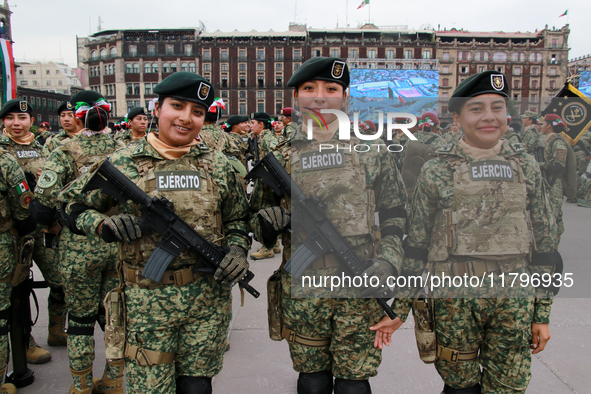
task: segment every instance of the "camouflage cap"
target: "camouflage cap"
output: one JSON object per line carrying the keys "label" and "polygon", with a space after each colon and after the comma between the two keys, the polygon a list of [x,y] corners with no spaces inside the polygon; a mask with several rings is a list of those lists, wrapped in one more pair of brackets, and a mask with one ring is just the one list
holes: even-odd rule
{"label": "camouflage cap", "polygon": [[527,110],[520,116],[523,118],[532,118],[530,119],[535,120],[538,116],[535,112],[528,110]]}
{"label": "camouflage cap", "polygon": [[4,119],[9,113],[26,113],[31,114],[34,109],[26,100],[20,99],[13,99],[8,101],[4,104],[0,110],[0,119]]}
{"label": "camouflage cap", "polygon": [[211,83],[206,79],[199,75],[194,73],[181,71],[172,74],[167,77],[154,88],[154,93],[162,97],[169,97],[189,101],[203,105],[208,110],[215,98],[215,92]]}
{"label": "camouflage cap", "polygon": [[313,80],[320,80],[339,83],[346,89],[349,85],[350,81],[350,77],[348,67],[345,61],[339,58],[333,57],[316,57],[308,60],[301,65],[294,73],[288,82],[286,86],[296,88],[302,83]]}
{"label": "camouflage cap", "polygon": [[489,70],[484,72],[472,75],[459,84],[450,98],[448,106],[450,112],[457,112],[469,98],[485,94],[493,93],[508,98],[509,88],[505,75],[496,71]]}

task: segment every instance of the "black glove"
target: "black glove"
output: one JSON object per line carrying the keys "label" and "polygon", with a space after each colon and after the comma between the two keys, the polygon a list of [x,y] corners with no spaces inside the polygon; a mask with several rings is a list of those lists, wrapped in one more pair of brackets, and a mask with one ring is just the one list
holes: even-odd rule
{"label": "black glove", "polygon": [[368,296],[373,294],[377,292],[381,292],[384,290],[388,290],[388,286],[387,281],[388,277],[394,277],[396,274],[396,270],[394,266],[385,260],[380,258],[376,258],[369,261],[374,263],[362,273],[362,278],[365,274],[369,278],[375,276],[379,278],[379,285],[376,287],[369,286],[360,293],[364,296]]}
{"label": "black glove", "polygon": [[278,206],[268,207],[270,208],[261,209],[258,213],[259,222],[261,226],[263,237],[268,238],[275,238],[287,229],[291,227],[291,222],[290,211]]}
{"label": "black glove", "polygon": [[104,220],[100,230],[100,236],[104,241],[109,243],[114,242],[119,242],[123,241],[130,243],[140,238],[142,234],[139,224],[139,218],[133,215],[127,214],[119,214],[110,217]]}
{"label": "black glove", "polygon": [[246,252],[241,247],[233,245],[222,261],[220,263],[214,275],[214,280],[219,280],[223,283],[231,287],[244,278],[249,268],[249,264],[246,258]]}

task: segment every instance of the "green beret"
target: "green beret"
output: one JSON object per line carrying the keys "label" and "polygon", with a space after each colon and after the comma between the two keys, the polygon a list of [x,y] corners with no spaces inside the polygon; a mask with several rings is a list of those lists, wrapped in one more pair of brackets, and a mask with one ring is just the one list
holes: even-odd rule
{"label": "green beret", "polygon": [[535,112],[528,110],[527,110],[520,116],[523,118],[530,118],[535,120],[538,116]]}
{"label": "green beret", "polygon": [[232,126],[249,120],[248,116],[232,115],[225,122]]}
{"label": "green beret", "polygon": [[215,94],[214,89],[210,82],[201,76],[194,73],[181,71],[172,74],[167,77],[154,88],[154,93],[162,97],[171,97],[176,99],[189,101],[203,105],[207,111],[215,99]]}
{"label": "green beret", "polygon": [[96,91],[90,90],[85,90],[77,93],[70,98],[70,103],[72,107],[72,111],[75,111],[76,105],[77,103],[82,102],[89,104],[90,106],[94,105],[97,101],[101,99],[105,100],[104,96]]}
{"label": "green beret", "polygon": [[127,117],[130,122],[135,116],[139,115],[143,115],[147,116],[146,111],[145,113],[144,107],[133,107],[129,112]]}
{"label": "green beret", "polygon": [[268,122],[272,121],[272,119],[270,115],[264,112],[259,112],[257,113],[251,113],[250,119],[259,121]]}
{"label": "green beret", "polygon": [[60,115],[62,112],[67,111],[74,111],[74,107],[72,105],[69,100],[65,100],[67,101],[62,102],[58,108],[57,110],[57,114]]}
{"label": "green beret", "polygon": [[349,87],[350,77],[348,67],[345,61],[339,58],[333,57],[316,57],[308,60],[301,65],[294,73],[288,82],[286,86],[296,88],[302,83],[313,80],[320,80],[339,83],[345,88]]}
{"label": "green beret", "polygon": [[0,110],[0,119],[4,119],[9,113],[26,113],[31,114],[34,109],[26,100],[20,99],[13,99],[8,101],[4,104]]}
{"label": "green beret", "polygon": [[456,112],[461,109],[464,103],[468,98],[491,93],[498,94],[504,97],[508,97],[509,87],[505,75],[495,71],[490,70],[470,76],[459,84],[450,98],[448,106],[449,112]]}

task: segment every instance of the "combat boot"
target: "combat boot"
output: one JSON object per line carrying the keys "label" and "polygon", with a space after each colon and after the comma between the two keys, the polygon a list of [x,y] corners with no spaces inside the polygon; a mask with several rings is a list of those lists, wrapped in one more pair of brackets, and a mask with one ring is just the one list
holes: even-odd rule
{"label": "combat boot", "polygon": [[281,251],[281,247],[279,242],[278,239],[273,249],[274,254],[280,253]]}
{"label": "combat boot", "polygon": [[86,376],[91,373],[93,367],[92,365],[86,369],[81,371],[70,369],[70,371],[73,377],[79,377],[81,384],[81,390],[76,389],[73,383],[70,389],[69,394],[92,394],[94,385],[100,379],[94,379],[89,388]]}
{"label": "combat boot", "polygon": [[[105,370],[101,379],[93,381],[92,394],[123,394],[124,392],[122,387],[123,383],[123,377],[125,362],[124,358],[120,360],[107,360],[107,365],[105,366]],[[117,378],[113,379],[109,378],[107,372],[109,367],[112,369],[117,369]]]}
{"label": "combat boot", "polygon": [[29,346],[27,350],[26,357],[27,363],[34,364],[40,364],[45,363],[51,360],[52,356],[50,352],[41,348],[36,342],[32,335],[30,335],[29,342]]}
{"label": "combat boot", "polygon": [[[17,391],[16,386],[10,383],[5,383],[0,386],[0,394],[15,394]],[[0,370],[0,382],[4,381],[5,374],[6,370],[6,366],[4,366],[4,368]]]}
{"label": "combat boot", "polygon": [[67,334],[65,328],[65,316],[57,315],[49,315],[48,337],[47,342],[49,346],[67,346]]}
{"label": "combat boot", "polygon": [[270,258],[274,257],[274,253],[272,249],[268,249],[264,246],[262,246],[257,252],[253,253],[251,253],[250,257],[254,260]]}

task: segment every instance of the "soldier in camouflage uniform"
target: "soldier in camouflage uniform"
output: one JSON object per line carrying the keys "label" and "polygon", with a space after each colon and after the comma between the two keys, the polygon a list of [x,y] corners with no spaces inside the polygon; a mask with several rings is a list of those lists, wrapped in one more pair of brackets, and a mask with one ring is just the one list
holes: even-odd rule
{"label": "soldier in camouflage uniform", "polygon": [[[248,203],[232,166],[221,152],[210,150],[198,137],[206,112],[213,100],[215,90],[207,80],[194,73],[178,72],[168,77],[153,90],[160,97],[155,109],[160,133],[152,133],[132,150],[128,148],[115,153],[110,160],[125,175],[152,197],[163,196],[173,203],[175,212],[210,241],[230,245],[230,251],[215,272],[203,273],[192,270],[198,258],[187,250],[173,259],[160,282],[153,282],[139,275],[161,238],[157,233],[143,234],[138,226],[140,213],[137,206],[129,202],[118,205],[120,214],[110,218],[96,211],[99,207],[115,205],[112,198],[97,191],[79,201],[92,207],[78,216],[77,225],[88,234],[99,235],[108,242],[119,241],[120,270],[125,280],[125,305],[127,320],[125,350],[127,393],[190,394],[212,393],[211,380],[221,369],[231,315],[231,287],[244,277],[248,268],[246,253],[250,246],[247,223],[243,219],[248,215]],[[80,192],[89,177],[79,180],[63,193],[70,198],[83,198]],[[173,184],[176,177],[181,182]]]}
{"label": "soldier in camouflage uniform", "polygon": [[258,113],[253,113],[251,116],[251,139],[253,134],[257,135],[258,145],[258,153],[259,159],[263,157],[272,149],[277,145],[278,141],[271,124],[272,120],[271,116],[263,112]]}
{"label": "soldier in camouflage uniform", "polygon": [[549,198],[557,227],[558,242],[560,241],[560,237],[564,230],[563,214],[562,209],[565,185],[563,181],[566,177],[566,165],[568,149],[567,145],[570,144],[566,140],[560,133],[565,130],[566,124],[555,114],[549,114],[544,117],[544,121],[542,127],[542,133],[545,137],[544,162],[539,163],[540,168],[546,171],[547,179],[550,187],[549,192]]}
{"label": "soldier in camouflage uniform", "polygon": [[85,207],[81,205],[74,206],[74,215],[68,216],[63,210],[64,203],[58,200],[58,195],[66,185],[88,171],[90,166],[124,147],[123,143],[113,140],[107,132],[108,117],[110,106],[99,93],[92,91],[80,91],[69,100],[76,115],[76,122],[82,130],[72,138],[63,140],[60,146],[51,153],[44,166],[35,190],[36,199],[32,204],[31,209],[34,216],[40,223],[53,224],[57,218],[57,210],[61,211],[59,220],[62,227],[58,256],[68,308],[68,352],[69,364],[74,382],[69,393],[89,393],[94,389],[94,393],[122,393],[122,384],[123,364],[107,360],[104,377],[93,385],[92,368],[95,355],[94,330],[96,321],[104,328],[105,319],[102,303],[105,296],[117,283],[116,266],[116,247],[103,241],[93,233],[86,235],[75,226],[75,218]]}
{"label": "soldier in camouflage uniform", "polygon": [[250,130],[249,118],[246,116],[232,115],[226,121],[224,125],[225,129],[228,133],[228,137],[229,143],[225,146],[224,153],[229,156],[235,156],[244,166],[246,169],[246,162],[245,155],[248,149],[248,133]]}
{"label": "soldier in camouflage uniform", "polygon": [[16,394],[16,387],[10,383],[3,384],[8,361],[8,335],[9,331],[8,322],[10,317],[11,295],[12,286],[11,282],[15,261],[15,243],[17,234],[21,236],[33,232],[37,225],[30,216],[28,210],[31,193],[26,191],[30,189],[24,173],[15,158],[5,151],[0,149],[0,252],[1,256],[0,273],[0,392],[8,394]]}
{"label": "soldier in camouflage uniform", "polygon": [[[518,274],[551,273],[558,258],[556,247],[556,228],[545,191],[545,184],[537,164],[521,145],[501,140],[506,128],[508,85],[504,75],[489,71],[466,78],[453,94],[449,107],[455,121],[462,125],[465,137],[457,143],[446,145],[436,151],[437,157],[423,166],[409,214],[409,232],[402,275],[421,275],[428,262],[433,275],[494,275],[497,281],[499,274],[513,272]],[[433,323],[437,342],[435,367],[445,383],[443,394],[513,393],[524,392],[530,380],[531,348],[534,354],[543,350],[550,337],[548,324],[552,300],[548,297],[546,288],[535,289],[531,286],[517,291],[496,291],[465,288],[441,288],[440,299],[435,292]],[[401,319],[385,320],[372,328],[376,333],[376,346],[391,343],[391,335],[402,323],[410,308],[410,299],[399,298],[392,304]],[[470,298],[475,293],[490,298]]]}
{"label": "soldier in camouflage uniform", "polygon": [[47,139],[43,147],[43,156],[48,158],[52,151],[60,145],[62,141],[68,138],[72,138],[80,131],[76,122],[73,109],[69,100],[68,99],[61,104],[57,109],[57,113],[60,118],[60,121],[62,128],[57,134]]}
{"label": "soldier in camouflage uniform", "polygon": [[[251,224],[256,238],[268,247],[272,247],[276,235],[282,232],[283,256],[280,272],[282,289],[283,330],[278,333],[282,338],[287,338],[294,369],[299,373],[297,393],[302,394],[316,393],[321,394],[331,393],[334,385],[334,393],[371,393],[368,379],[376,374],[381,361],[381,352],[372,347],[373,337],[368,328],[383,316],[383,310],[373,298],[324,298],[328,292],[313,293],[311,298],[299,298],[291,294],[292,281],[298,281],[282,268],[292,255],[292,235],[284,230],[289,220],[290,196],[281,200],[265,185],[258,181],[251,197],[251,208],[259,214],[252,217]],[[342,144],[336,133],[338,126],[337,118],[324,115],[329,129],[314,130],[314,141],[307,140],[307,131],[297,128],[289,141],[282,142],[273,153],[305,193],[313,196],[322,188],[320,198],[327,203],[327,215],[347,239],[357,254],[366,259],[373,259],[373,264],[365,273],[382,279],[398,272],[402,257],[401,242],[406,214],[404,208],[406,197],[401,179],[389,154],[375,150],[363,153],[342,154],[343,165],[306,172],[307,157],[318,152],[319,143]],[[346,64],[338,58],[316,57],[305,62],[293,75],[287,85],[295,89],[294,95],[305,108],[304,102],[316,101],[318,107],[341,109],[346,97],[345,89],[349,84],[349,74]],[[310,268],[313,275],[331,275],[341,270],[334,255],[328,254],[312,262]],[[377,248],[373,220],[375,210],[380,212],[381,241]],[[346,188],[346,198],[337,197]]]}
{"label": "soldier in camouflage uniform", "polygon": [[537,115],[535,112],[527,110],[521,116],[522,123],[524,127],[523,134],[521,140],[522,145],[526,148],[527,153],[533,155],[535,147],[539,145],[540,135],[536,127],[537,119]]}
{"label": "soldier in camouflage uniform", "polygon": [[296,124],[292,124],[292,116],[296,116],[296,111],[290,107],[285,107],[280,110],[281,120],[283,124],[283,128],[282,133],[283,139],[289,140],[296,128]]}
{"label": "soldier in camouflage uniform", "polygon": [[212,105],[205,115],[204,125],[203,126],[200,133],[200,137],[207,146],[214,150],[218,150],[223,151],[224,147],[228,144],[227,138],[227,133],[224,133],[222,127],[218,123],[221,113],[221,108],[215,105]]}
{"label": "soldier in camouflage uniform", "polygon": [[[30,130],[33,121],[31,116],[32,108],[25,100],[15,99],[7,102],[0,111],[0,118],[4,123],[3,134],[0,138],[0,147],[15,157],[24,171],[29,185],[34,189],[36,181],[36,177],[45,161],[42,152],[43,147],[36,140]],[[50,294],[48,300],[49,325],[48,342],[51,346],[65,346],[67,337],[64,332],[64,324],[66,309],[60,275],[56,268],[54,252],[50,245],[46,247],[45,242],[46,236],[50,236],[47,231],[47,227],[39,225],[33,234],[35,241],[33,252],[33,259],[41,271],[50,288]],[[39,347],[31,336],[30,343],[27,353],[27,362],[37,364],[48,362],[51,358],[51,353]],[[28,191],[30,199],[32,199],[32,192]]]}
{"label": "soldier in camouflage uniform", "polygon": [[43,122],[39,125],[38,134],[35,138],[40,145],[44,145],[48,139],[54,135],[54,134],[55,133],[51,132],[51,127],[48,122]]}
{"label": "soldier in camouflage uniform", "polygon": [[134,107],[129,112],[127,117],[130,128],[122,133],[118,133],[115,139],[122,142],[127,146],[133,147],[137,145],[141,139],[145,137],[148,124],[148,115],[145,111],[144,107]]}

